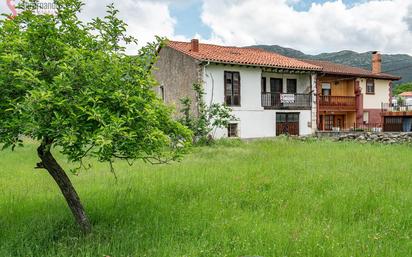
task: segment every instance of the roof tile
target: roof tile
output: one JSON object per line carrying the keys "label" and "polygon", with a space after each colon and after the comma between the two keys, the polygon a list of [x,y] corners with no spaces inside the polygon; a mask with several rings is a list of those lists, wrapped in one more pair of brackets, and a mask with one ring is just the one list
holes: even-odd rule
{"label": "roof tile", "polygon": [[246,65],[291,69],[300,70],[320,71],[321,67],[292,58],[287,57],[260,49],[254,48],[246,48],[222,46],[207,44],[199,44],[199,51],[195,52],[191,51],[191,43],[174,41],[169,41],[168,46],[176,50],[184,53],[200,61],[208,61],[220,63],[224,63]]}
{"label": "roof tile", "polygon": [[323,68],[323,72],[328,74],[339,75],[353,76],[371,78],[375,78],[393,80],[398,80],[401,78],[388,74],[384,73],[380,73],[376,74],[369,70],[353,67],[345,65],[338,64],[331,62],[327,61],[315,60],[311,60],[305,59],[301,61],[303,61],[315,65],[319,66]]}

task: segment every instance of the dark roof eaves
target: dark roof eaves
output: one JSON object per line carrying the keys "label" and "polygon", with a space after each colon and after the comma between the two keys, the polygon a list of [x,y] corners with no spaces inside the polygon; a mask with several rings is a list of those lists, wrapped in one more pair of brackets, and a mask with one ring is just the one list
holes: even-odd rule
{"label": "dark roof eaves", "polygon": [[342,72],[322,71],[326,74],[336,75],[349,76],[357,77],[362,78],[372,78],[386,80],[391,80],[393,81],[400,80],[403,78],[394,76],[388,74],[388,75],[371,74],[367,75],[369,74],[352,73]]}

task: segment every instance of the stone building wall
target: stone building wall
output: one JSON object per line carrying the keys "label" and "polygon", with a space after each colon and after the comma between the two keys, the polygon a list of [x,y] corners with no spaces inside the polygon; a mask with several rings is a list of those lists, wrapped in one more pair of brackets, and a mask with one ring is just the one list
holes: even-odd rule
{"label": "stone building wall", "polygon": [[161,97],[161,87],[163,87],[165,104],[175,107],[177,114],[181,108],[180,98],[189,97],[192,101],[192,112],[196,114],[195,101],[195,93],[192,87],[194,83],[202,83],[202,67],[198,61],[167,46],[161,49],[159,53],[159,57],[154,67],[153,75],[154,75],[159,84],[156,90]]}

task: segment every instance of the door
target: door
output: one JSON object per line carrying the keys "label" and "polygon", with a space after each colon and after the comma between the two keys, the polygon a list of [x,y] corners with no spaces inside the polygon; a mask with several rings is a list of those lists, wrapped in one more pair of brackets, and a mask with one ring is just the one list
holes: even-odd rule
{"label": "door", "polygon": [[280,95],[283,91],[283,79],[275,78],[270,78],[270,86],[271,98],[272,106],[279,106],[280,104]]}
{"label": "door", "polygon": [[345,116],[343,115],[335,115],[334,118],[334,127],[337,127],[341,129],[344,129],[345,125]]}
{"label": "door", "polygon": [[322,115],[321,114],[320,119],[319,129],[324,131],[328,131],[332,130],[332,129],[334,125],[334,115]]}
{"label": "door", "polygon": [[384,131],[387,132],[402,132],[403,130],[403,118],[401,117],[385,117],[384,120]]}
{"label": "door", "polygon": [[276,116],[276,135],[278,136],[283,134],[288,135],[299,135],[299,113],[277,113]]}

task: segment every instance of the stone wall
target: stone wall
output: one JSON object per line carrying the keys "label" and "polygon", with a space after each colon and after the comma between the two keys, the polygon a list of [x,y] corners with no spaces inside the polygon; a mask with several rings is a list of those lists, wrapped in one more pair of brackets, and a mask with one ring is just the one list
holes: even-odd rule
{"label": "stone wall", "polygon": [[[177,113],[181,108],[180,99],[188,96],[194,104],[195,96],[195,93],[192,87],[194,83],[202,83],[202,71],[200,63],[194,59],[165,45],[160,51],[158,61],[156,62],[153,74],[159,83],[159,87],[163,86],[165,99],[166,104],[176,107]],[[192,108],[193,113],[197,113],[195,106],[193,103]],[[156,92],[160,92],[158,87]]]}
{"label": "stone wall", "polygon": [[361,143],[374,142],[384,143],[388,144],[403,143],[412,143],[412,133],[379,133],[365,132],[363,133],[352,133],[342,134],[337,137],[335,137],[336,141],[357,141]]}

